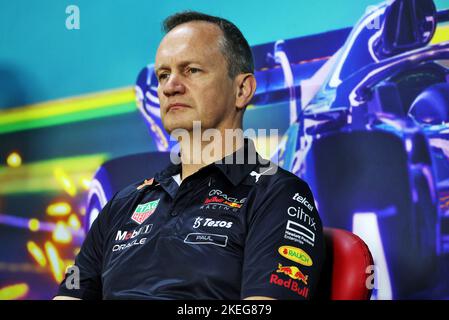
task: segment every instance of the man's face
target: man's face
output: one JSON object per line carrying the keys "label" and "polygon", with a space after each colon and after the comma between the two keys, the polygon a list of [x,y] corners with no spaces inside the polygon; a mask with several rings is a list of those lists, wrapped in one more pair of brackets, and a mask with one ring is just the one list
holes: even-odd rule
{"label": "man's face", "polygon": [[178,128],[182,128],[190,131],[193,127],[193,121],[201,121],[202,129],[213,128],[227,128],[232,127],[235,120],[235,88],[234,81],[228,77],[228,65],[221,51],[219,42],[222,36],[221,30],[214,24],[196,21],[179,25],[168,33],[161,42],[157,51],[155,62],[155,71],[159,81],[158,94],[161,110],[162,121],[165,128],[169,133]]}

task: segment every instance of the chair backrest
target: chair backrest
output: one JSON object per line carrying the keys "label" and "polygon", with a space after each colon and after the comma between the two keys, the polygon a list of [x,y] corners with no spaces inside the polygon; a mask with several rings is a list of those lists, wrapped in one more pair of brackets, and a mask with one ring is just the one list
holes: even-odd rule
{"label": "chair backrest", "polygon": [[373,259],[368,247],[363,240],[354,234],[345,230],[333,228],[324,228],[324,234],[326,249],[326,259],[323,268],[317,294],[317,299],[334,300],[369,300],[372,292],[371,286],[372,280],[367,278],[373,274],[369,267],[374,265]]}

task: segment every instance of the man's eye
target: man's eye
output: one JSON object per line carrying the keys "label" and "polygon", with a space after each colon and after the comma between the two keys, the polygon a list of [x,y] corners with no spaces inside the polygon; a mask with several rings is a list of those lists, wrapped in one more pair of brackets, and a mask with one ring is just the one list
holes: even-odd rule
{"label": "man's eye", "polygon": [[191,73],[197,73],[201,71],[200,69],[196,68],[189,68],[188,72],[189,71]]}
{"label": "man's eye", "polygon": [[165,79],[169,76],[168,75],[167,73],[162,73],[164,74],[160,74],[158,77],[159,82],[160,81]]}

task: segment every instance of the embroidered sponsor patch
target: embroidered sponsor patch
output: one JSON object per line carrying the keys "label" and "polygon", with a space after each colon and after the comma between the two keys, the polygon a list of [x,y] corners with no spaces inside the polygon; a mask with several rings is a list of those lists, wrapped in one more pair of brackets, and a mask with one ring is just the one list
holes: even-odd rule
{"label": "embroidered sponsor patch", "polygon": [[151,201],[147,203],[143,204],[139,204],[131,217],[132,220],[139,224],[141,224],[151,216],[155,211],[157,207],[160,200],[161,199],[156,199],[158,200]]}
{"label": "embroidered sponsor patch", "polygon": [[285,280],[281,278],[276,274],[272,273],[270,276],[270,281],[269,279],[270,284],[276,285],[290,290],[294,292],[300,296],[307,298],[309,293],[309,288],[306,286],[300,286],[301,283],[298,282],[292,279]]}
{"label": "embroidered sponsor patch", "polygon": [[310,256],[303,250],[299,248],[291,246],[281,246],[278,250],[279,254],[286,258],[290,260],[298,263],[305,266],[312,266],[313,262]]}
{"label": "embroidered sponsor patch", "polygon": [[185,243],[192,244],[208,244],[215,245],[223,247],[226,247],[228,239],[228,237],[224,235],[205,233],[189,233],[186,237],[184,241]]}
{"label": "embroidered sponsor patch", "polygon": [[230,210],[236,212],[241,208],[246,200],[246,198],[238,199],[234,197],[228,195],[224,193],[218,189],[214,189],[208,192],[208,197],[204,200],[203,205],[199,208],[202,210],[206,209],[219,210]]}
{"label": "embroidered sponsor patch", "polygon": [[276,272],[278,273],[282,273],[289,276],[290,278],[301,281],[302,282],[306,285],[308,285],[308,275],[304,275],[299,269],[298,267],[294,266],[282,266],[282,264],[278,264],[278,268]]}
{"label": "embroidered sponsor patch", "polygon": [[137,187],[137,190],[139,190],[145,187],[146,186],[151,186],[153,184],[154,180],[154,178],[150,178],[152,179],[145,179],[144,182],[145,183],[143,183]]}
{"label": "embroidered sponsor patch", "polygon": [[233,222],[221,220],[216,220],[209,218],[197,217],[194,222],[193,227],[195,229],[202,227],[222,228],[231,228],[233,224]]}
{"label": "embroidered sponsor patch", "polygon": [[140,237],[150,233],[154,224],[147,224],[149,225],[144,225],[136,229],[128,230],[118,230],[114,242],[119,244],[114,245],[112,249],[113,252],[117,252],[121,251],[126,250],[133,247],[144,245],[147,239],[146,237]]}
{"label": "embroidered sponsor patch", "polygon": [[122,231],[123,230],[118,230],[115,238],[115,242],[120,242],[125,241],[136,238],[137,237],[141,235],[145,235],[150,233],[152,229],[153,225],[154,224],[149,224],[140,227],[137,229],[130,230],[126,230]]}
{"label": "embroidered sponsor patch", "polygon": [[305,243],[309,244],[310,246],[314,247],[315,235],[315,233],[308,228],[304,226],[303,225],[290,220],[288,220],[284,237],[285,239],[292,240],[301,244],[301,245]]}

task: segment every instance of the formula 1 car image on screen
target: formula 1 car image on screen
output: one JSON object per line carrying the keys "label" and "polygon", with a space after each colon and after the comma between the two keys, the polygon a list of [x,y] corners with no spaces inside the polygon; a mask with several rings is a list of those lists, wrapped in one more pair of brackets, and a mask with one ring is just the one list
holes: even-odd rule
{"label": "formula 1 car image on screen", "polygon": [[[245,116],[244,127],[278,128],[283,134],[273,161],[307,181],[312,189],[324,225],[350,230],[364,239],[374,256],[375,268],[374,299],[449,298],[449,278],[444,274],[449,268],[449,29],[445,22],[449,21],[449,10],[437,11],[432,0],[397,0],[382,3],[368,11],[354,27],[311,36],[273,42],[252,47],[255,63],[258,88]],[[162,128],[157,93],[157,81],[151,64],[139,73],[136,88],[137,103],[159,152],[132,155],[108,161],[97,171],[89,193],[85,225],[87,229],[109,199],[121,188],[140,179],[148,178],[169,163],[169,151],[176,145]]]}

